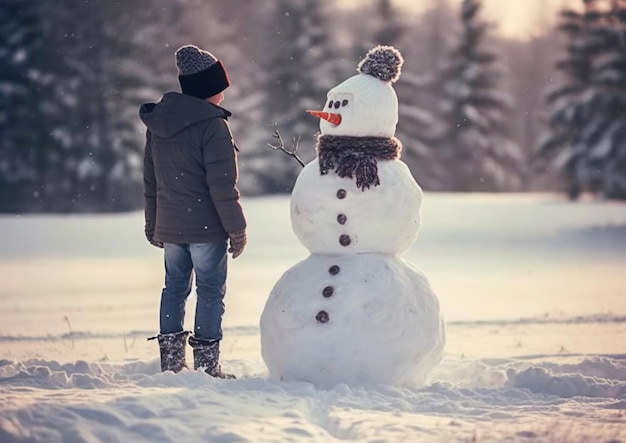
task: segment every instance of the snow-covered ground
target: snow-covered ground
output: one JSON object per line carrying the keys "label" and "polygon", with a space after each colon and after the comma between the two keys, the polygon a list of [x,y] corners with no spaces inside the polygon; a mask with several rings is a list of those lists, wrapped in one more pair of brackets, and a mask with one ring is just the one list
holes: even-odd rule
{"label": "snow-covered ground", "polygon": [[[239,375],[237,380],[215,380],[201,372],[159,373],[158,344],[144,340],[158,331],[158,304],[163,276],[161,252],[144,241],[142,213],[98,216],[2,216],[0,225],[0,442],[288,442],[356,441],[479,442],[626,442],[626,204],[588,201],[571,203],[551,195],[465,195],[425,194],[421,236],[405,257],[428,277],[439,298],[448,322],[448,341],[444,358],[426,386],[399,388],[384,386],[350,387],[342,384],[325,391],[306,383],[283,383],[270,380],[260,355],[259,318],[270,289],[286,269],[309,255],[290,229],[288,197],[244,199],[249,225],[249,246],[240,258],[230,262],[222,367]],[[188,305],[187,326],[191,328],[194,300]]]}

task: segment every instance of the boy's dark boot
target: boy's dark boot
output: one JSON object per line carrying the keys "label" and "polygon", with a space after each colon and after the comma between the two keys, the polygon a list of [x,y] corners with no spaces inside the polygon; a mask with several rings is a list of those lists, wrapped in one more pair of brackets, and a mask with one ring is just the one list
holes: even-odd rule
{"label": "boy's dark boot", "polygon": [[235,375],[222,373],[219,363],[219,358],[220,354],[219,347],[219,340],[211,340],[199,339],[193,336],[189,337],[189,345],[193,348],[194,360],[194,369],[203,368],[207,374],[217,378],[230,379],[234,379]]}
{"label": "boy's dark boot", "polygon": [[152,337],[151,339],[157,338],[159,345],[161,361],[161,371],[172,371],[176,373],[187,367],[186,362],[186,343],[189,332],[187,331],[181,331],[181,332],[165,334],[160,334],[156,337]]}

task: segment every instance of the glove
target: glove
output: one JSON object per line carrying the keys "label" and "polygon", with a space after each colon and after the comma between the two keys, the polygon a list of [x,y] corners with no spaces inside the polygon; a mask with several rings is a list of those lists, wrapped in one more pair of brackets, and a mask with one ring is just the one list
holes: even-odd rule
{"label": "glove", "polygon": [[229,233],[230,243],[230,247],[228,250],[228,252],[232,253],[232,258],[234,259],[238,257],[242,253],[244,248],[247,243],[247,238],[245,230],[241,230],[243,231],[238,231]]}
{"label": "glove", "polygon": [[163,248],[163,242],[157,241],[154,238],[154,227],[152,226],[146,225],[145,228],[145,235],[150,244],[154,246],[159,248]]}

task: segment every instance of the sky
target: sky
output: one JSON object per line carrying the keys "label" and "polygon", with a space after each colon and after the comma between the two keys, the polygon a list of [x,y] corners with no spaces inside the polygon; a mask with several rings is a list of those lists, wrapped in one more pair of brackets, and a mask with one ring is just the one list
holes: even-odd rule
{"label": "sky", "polygon": [[[502,35],[507,37],[524,39],[530,36],[539,29],[554,22],[559,9],[566,5],[575,6],[581,3],[581,0],[484,0],[485,13],[487,18],[497,24],[497,31]],[[412,7],[423,9],[428,7],[429,1],[401,0],[396,0],[398,4],[403,3]],[[456,2],[460,2],[460,0],[452,0]]]}
{"label": "sky", "polygon": [[523,38],[533,34],[538,29],[553,22],[560,8],[567,5],[575,5],[575,0],[484,0],[485,12],[489,19],[497,23],[499,32],[504,36],[516,38]]}

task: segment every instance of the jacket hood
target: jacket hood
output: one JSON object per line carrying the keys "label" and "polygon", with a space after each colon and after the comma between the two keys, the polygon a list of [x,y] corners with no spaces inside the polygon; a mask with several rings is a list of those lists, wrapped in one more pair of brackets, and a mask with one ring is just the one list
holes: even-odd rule
{"label": "jacket hood", "polygon": [[219,117],[226,118],[230,116],[230,112],[220,107],[201,99],[175,92],[168,92],[163,97],[159,103],[146,103],[141,106],[139,113],[141,119],[150,131],[159,136],[166,138],[174,135],[184,129],[192,125],[202,121]]}

